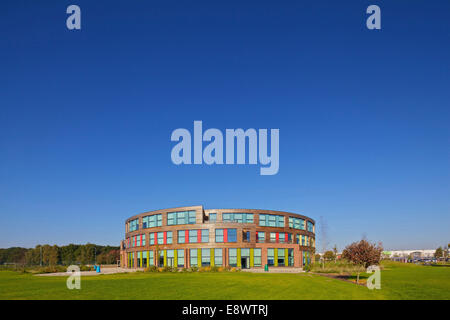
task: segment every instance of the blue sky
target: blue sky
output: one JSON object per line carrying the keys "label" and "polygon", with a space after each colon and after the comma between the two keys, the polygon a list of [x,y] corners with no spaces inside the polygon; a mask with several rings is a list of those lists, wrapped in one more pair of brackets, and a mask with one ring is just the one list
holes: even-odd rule
{"label": "blue sky", "polygon": [[[124,235],[124,219],[148,210],[187,205],[203,205],[207,208],[259,208],[298,212],[327,223],[330,247],[336,243],[339,249],[365,235],[372,241],[382,241],[386,249],[433,248],[449,242],[450,212],[449,128],[450,112],[450,2],[446,1],[164,1],[7,1],[0,2],[0,247],[19,246],[31,247],[39,243],[62,244],[86,242],[117,245]],[[259,176],[259,165],[174,166],[171,161],[171,132],[177,128],[188,128],[192,133],[194,120],[202,120],[204,128],[280,128],[280,171],[274,176]],[[80,5],[82,13],[82,31],[68,31],[65,25],[66,7],[71,4]],[[365,10],[370,3],[381,6],[382,30],[370,31],[365,26]]]}

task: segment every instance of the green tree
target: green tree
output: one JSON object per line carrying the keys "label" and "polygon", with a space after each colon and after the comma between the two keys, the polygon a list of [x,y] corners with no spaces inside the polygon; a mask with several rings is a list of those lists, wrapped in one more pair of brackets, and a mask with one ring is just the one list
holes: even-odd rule
{"label": "green tree", "polygon": [[335,253],[334,255],[333,251],[329,251],[331,250],[325,252],[323,257],[325,261],[330,261],[335,259]]}
{"label": "green tree", "polygon": [[442,258],[443,256],[443,251],[442,247],[438,247],[440,248],[437,248],[434,254],[434,257],[437,258]]}

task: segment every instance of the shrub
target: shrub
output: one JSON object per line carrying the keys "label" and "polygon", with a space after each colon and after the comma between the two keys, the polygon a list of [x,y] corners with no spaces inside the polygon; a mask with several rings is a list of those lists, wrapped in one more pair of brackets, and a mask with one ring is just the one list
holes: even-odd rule
{"label": "shrub", "polygon": [[158,267],[154,266],[150,266],[143,271],[148,272],[156,272],[160,271],[158,269]]}

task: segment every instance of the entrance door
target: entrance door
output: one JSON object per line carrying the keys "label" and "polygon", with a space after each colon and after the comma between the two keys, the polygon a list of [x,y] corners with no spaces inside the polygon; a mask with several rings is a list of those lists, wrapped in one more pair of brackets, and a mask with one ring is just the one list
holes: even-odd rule
{"label": "entrance door", "polygon": [[174,265],[174,258],[170,257],[168,257],[167,260],[167,264],[169,267],[173,267]]}
{"label": "entrance door", "polygon": [[241,260],[241,268],[244,269],[248,269],[249,267],[249,258],[247,257],[242,257]]}

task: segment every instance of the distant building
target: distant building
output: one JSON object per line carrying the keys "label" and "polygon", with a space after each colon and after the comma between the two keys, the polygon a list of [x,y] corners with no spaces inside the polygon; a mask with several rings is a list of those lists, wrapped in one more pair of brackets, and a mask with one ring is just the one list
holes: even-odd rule
{"label": "distant building", "polygon": [[401,250],[383,251],[382,254],[384,258],[394,259],[395,260],[408,259],[408,257],[415,259],[431,258],[434,257],[435,250],[433,249],[419,249],[415,250]]}

